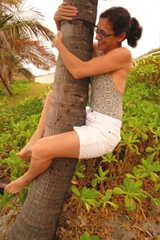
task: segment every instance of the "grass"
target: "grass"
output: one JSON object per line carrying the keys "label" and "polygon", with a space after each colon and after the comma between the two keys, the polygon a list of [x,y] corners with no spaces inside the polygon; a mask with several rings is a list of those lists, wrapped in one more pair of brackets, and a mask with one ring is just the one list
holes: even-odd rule
{"label": "grass", "polygon": [[40,96],[42,93],[49,92],[50,89],[52,89],[52,84],[45,84],[37,83],[26,80],[20,80],[16,82],[15,82],[13,86],[11,87],[14,94],[11,96],[7,96],[4,94],[0,94],[0,97],[1,101],[5,101],[8,106],[12,106],[16,105],[26,98],[33,96],[36,97],[36,96]]}

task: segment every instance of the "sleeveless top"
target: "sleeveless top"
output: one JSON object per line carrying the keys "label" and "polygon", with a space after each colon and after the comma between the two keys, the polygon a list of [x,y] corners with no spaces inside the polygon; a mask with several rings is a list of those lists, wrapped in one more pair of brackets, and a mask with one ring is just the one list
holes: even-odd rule
{"label": "sleeveless top", "polygon": [[113,82],[110,74],[109,73],[105,73],[103,74],[92,76],[91,81],[91,89],[90,106],[92,109],[98,112],[117,119],[122,120],[122,94],[119,93],[116,89]]}

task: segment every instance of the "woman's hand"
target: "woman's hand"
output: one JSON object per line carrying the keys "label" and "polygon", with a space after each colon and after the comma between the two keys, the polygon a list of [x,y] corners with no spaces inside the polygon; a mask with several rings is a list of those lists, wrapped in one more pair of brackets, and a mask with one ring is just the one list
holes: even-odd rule
{"label": "woman's hand", "polygon": [[54,40],[52,45],[53,47],[57,47],[59,42],[62,42],[63,36],[62,32],[59,30]]}
{"label": "woman's hand", "polygon": [[60,21],[63,20],[67,20],[69,21],[73,19],[73,17],[75,17],[76,16],[78,12],[76,7],[66,4],[68,3],[63,2],[58,8],[56,12],[55,11],[54,19],[56,23],[58,30],[60,29]]}

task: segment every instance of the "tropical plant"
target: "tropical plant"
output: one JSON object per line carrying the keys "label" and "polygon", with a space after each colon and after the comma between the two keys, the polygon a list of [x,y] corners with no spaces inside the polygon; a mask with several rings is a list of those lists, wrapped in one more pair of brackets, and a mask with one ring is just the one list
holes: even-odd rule
{"label": "tropical plant", "polygon": [[73,186],[72,185],[71,189],[74,194],[73,197],[73,199],[77,199],[79,202],[83,203],[88,211],[90,211],[91,207],[91,206],[96,207],[98,207],[100,204],[100,202],[95,199],[100,196],[100,194],[97,190],[93,188],[94,189],[90,189],[86,187],[83,187],[81,191],[79,191],[77,187]]}
{"label": "tropical plant", "polygon": [[[135,80],[129,83],[125,94],[124,103],[124,112],[122,129],[125,136],[122,140],[125,145],[121,146],[121,141],[112,154],[107,154],[101,158],[96,159],[78,160],[74,176],[72,179],[73,191],[68,192],[62,216],[62,221],[60,221],[60,234],[58,233],[59,239],[75,239],[75,234],[77,240],[81,236],[91,238],[95,235],[101,239],[107,239],[110,233],[108,233],[108,218],[119,215],[127,215],[127,220],[131,225],[138,221],[142,221],[154,208],[154,214],[156,214],[157,209],[160,205],[160,180],[159,176],[160,170],[159,157],[160,117],[160,112],[159,105],[156,104],[158,98],[153,98],[153,95],[149,96],[151,91],[144,83],[139,84],[135,84]],[[16,179],[18,171],[25,171],[24,162],[17,163],[19,160],[15,158],[15,152],[11,157],[11,149],[17,151],[22,147],[32,134],[37,125],[41,110],[42,110],[43,96],[28,98],[21,100],[17,106],[7,106],[17,97],[16,95],[10,98],[3,96],[2,101],[0,104],[1,109],[0,114],[0,170],[2,179],[6,177],[12,181]],[[59,175],[60,165],[58,165],[55,177],[64,183],[59,187],[59,181],[53,189],[54,193],[57,186],[60,193],[55,195],[59,204],[59,197],[66,181],[65,173],[68,176],[70,169],[68,162],[62,165],[63,175]],[[3,210],[11,206],[8,202],[16,200],[10,198],[6,198],[0,197],[0,204]],[[42,193],[50,183],[52,192],[53,182],[51,179],[52,167],[49,172],[49,179],[45,185],[45,188],[40,188],[38,192]],[[27,187],[19,195],[20,202],[23,203],[27,194]],[[22,92],[27,90],[29,82],[26,82],[24,86],[20,88],[18,83],[13,85]],[[128,158],[124,159],[124,152],[127,148],[127,139],[130,139],[127,157]],[[50,206],[50,204],[44,203],[44,198],[49,199],[45,191],[41,203]],[[94,179],[96,179],[95,183],[96,187],[90,186]],[[33,194],[31,197],[32,201],[38,199]],[[132,145],[134,150],[137,145],[138,152],[132,151]],[[132,93],[133,100],[128,96]],[[132,136],[127,134],[132,131]],[[14,160],[17,167],[13,165]],[[137,134],[135,139],[132,137]],[[89,233],[84,235],[85,231]],[[128,78],[132,78],[132,74]],[[130,164],[123,164],[127,162]],[[127,180],[124,181],[125,176]]]}
{"label": "tropical plant", "polygon": [[81,234],[80,240],[99,240],[98,236],[92,235],[92,236],[87,232],[85,232],[82,236]]}
{"label": "tropical plant", "polygon": [[103,170],[101,165],[98,169],[98,173],[95,173],[94,175],[95,177],[92,181],[92,186],[95,187],[98,185],[96,184],[100,184],[107,179],[107,175],[109,172],[109,170],[108,169],[104,171]]}
{"label": "tropical plant", "polygon": [[51,41],[54,39],[54,34],[48,29],[42,25],[43,16],[38,10],[34,9],[21,0],[1,0],[0,7],[0,63],[1,67],[0,74],[0,79],[1,83],[7,94],[12,94],[12,93],[8,85],[13,83],[13,76],[16,72],[20,72],[28,77],[33,78],[32,74],[24,67],[24,63],[33,63],[38,67],[47,70],[52,67],[55,61],[54,55],[45,44],[44,40]]}
{"label": "tropical plant", "polygon": [[120,187],[115,187],[113,190],[113,194],[118,195],[120,194],[125,195],[124,202],[125,202],[125,206],[127,210],[135,210],[136,208],[136,201],[141,202],[140,198],[141,199],[146,198],[146,196],[141,188],[143,184],[143,181],[139,180],[135,182],[134,180],[127,178],[125,178],[123,182],[125,184]]}
{"label": "tropical plant", "polygon": [[112,189],[108,189],[103,196],[103,194],[100,195],[102,200],[101,201],[103,208],[106,208],[106,205],[110,205],[111,206],[115,209],[118,209],[118,205],[111,201],[111,197],[113,192]]}
{"label": "tropical plant", "polygon": [[146,159],[141,158],[143,159],[141,159],[141,163],[142,164],[138,165],[138,168],[139,172],[149,174],[146,176],[149,176],[151,180],[155,181],[159,181],[157,180],[159,179],[158,172],[160,172],[160,165],[159,161],[154,161],[154,155],[148,155]]}
{"label": "tropical plant", "polygon": [[16,155],[15,151],[13,149],[10,153],[10,154],[9,158],[5,159],[6,160],[1,160],[2,164],[4,164],[4,162],[7,166],[5,170],[5,175],[7,171],[10,171],[12,177],[13,176],[17,178],[20,177],[23,173],[24,169],[28,169],[28,164],[27,164],[21,159],[17,156]]}
{"label": "tropical plant", "polygon": [[10,208],[11,208],[15,206],[15,202],[13,200],[12,202],[13,195],[11,195],[4,191],[4,194],[2,195],[0,195],[0,211],[4,206]]}

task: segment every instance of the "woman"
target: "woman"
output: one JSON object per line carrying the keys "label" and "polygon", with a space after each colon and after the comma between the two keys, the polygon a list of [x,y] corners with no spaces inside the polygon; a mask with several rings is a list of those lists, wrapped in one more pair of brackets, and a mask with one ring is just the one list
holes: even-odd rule
{"label": "woman", "polygon": [[[43,138],[44,127],[49,105],[50,93],[48,96],[43,110],[41,119],[37,130],[31,140],[22,151],[17,154],[21,157],[31,154],[31,160],[29,169],[23,176],[7,185],[5,189],[8,193],[14,193],[18,192],[22,189],[37,176],[46,170],[51,164],[53,158],[61,157],[74,158],[91,158],[101,156],[112,151],[117,145],[120,140],[120,134],[122,115],[122,98],[124,91],[127,77],[131,68],[132,60],[130,51],[122,45],[123,40],[127,39],[128,43],[131,47],[135,47],[139,38],[141,37],[142,29],[136,19],[131,17],[127,10],[121,7],[112,7],[101,14],[97,25],[95,28],[97,44],[94,44],[94,58],[86,62],[82,61],[72,54],[62,43],[63,36],[60,30],[54,41],[54,45],[57,49],[66,67],[76,80],[88,76],[92,76],[91,87],[91,105],[86,111],[86,122],[85,126],[79,127],[74,127],[73,131]],[[68,5],[64,2],[59,8],[55,15],[55,20],[59,31],[60,28],[59,21],[63,19],[70,20],[77,14],[77,9]]]}

